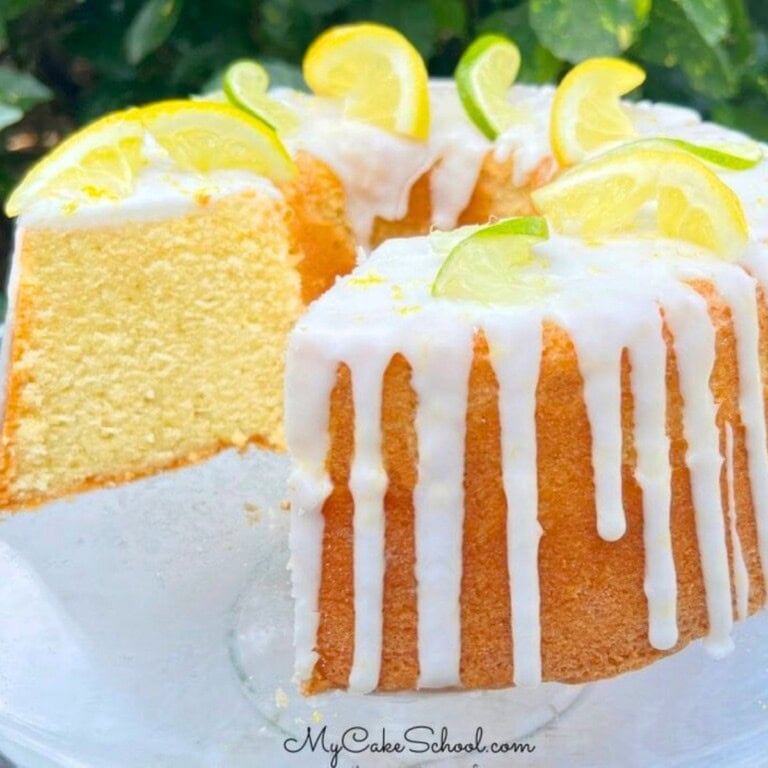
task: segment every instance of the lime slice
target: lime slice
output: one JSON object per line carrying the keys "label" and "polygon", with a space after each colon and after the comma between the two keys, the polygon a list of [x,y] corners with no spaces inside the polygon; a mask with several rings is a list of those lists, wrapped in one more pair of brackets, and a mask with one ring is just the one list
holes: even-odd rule
{"label": "lime slice", "polygon": [[548,279],[542,274],[527,272],[526,268],[541,266],[545,263],[531,254],[531,246],[548,238],[549,234],[546,221],[540,217],[521,217],[503,220],[477,230],[454,246],[439,271],[432,287],[432,294],[437,297],[475,301],[485,304],[506,304],[526,302],[539,298],[550,288]]}
{"label": "lime slice", "polygon": [[739,198],[707,165],[687,151],[660,147],[641,141],[621,146],[581,163],[558,177],[555,181],[534,191],[532,197],[538,211],[546,216],[556,231],[593,239],[635,231],[641,210],[649,203],[655,203],[658,232],[665,237],[682,239],[708,249],[727,259],[737,259],[748,241],[748,227]]}
{"label": "lime slice", "polygon": [[685,151],[713,165],[730,170],[747,170],[758,164],[764,157],[763,151],[759,144],[750,141],[738,142],[724,142],[702,145],[675,138],[659,137],[639,140],[623,146],[643,147]]}
{"label": "lime slice", "polygon": [[240,60],[230,65],[224,74],[223,83],[224,92],[229,102],[252,115],[264,121],[279,133],[288,134],[295,132],[299,125],[299,119],[294,111],[267,95],[269,76],[265,68],[254,60]]}
{"label": "lime slice", "polygon": [[144,127],[168,153],[176,166],[182,170],[203,173],[221,170],[246,170],[264,176],[278,182],[290,179],[295,173],[295,166],[274,130],[263,121],[228,104],[200,101],[170,100],[152,104],[139,110]]}
{"label": "lime slice", "polygon": [[487,34],[479,37],[469,46],[460,59],[454,74],[459,96],[469,117],[488,139],[493,140],[508,127],[520,119],[520,112],[511,105],[508,99],[508,92],[517,77],[521,59],[519,49],[511,40],[499,35]]}
{"label": "lime slice", "polygon": [[391,28],[378,24],[362,23],[334,27],[324,33],[313,42],[304,57],[303,71],[306,82],[317,95],[342,100],[345,115],[390,131],[423,141],[429,134],[430,118],[427,69],[419,53],[403,35]]}
{"label": "lime slice", "polygon": [[628,139],[634,136],[636,132],[630,119],[621,107],[620,98],[642,84],[645,79],[645,72],[635,64],[616,58],[593,58],[582,62],[569,71],[558,86],[553,102],[550,127],[550,138],[555,156],[562,166],[569,166],[582,160],[590,153],[607,144]]}

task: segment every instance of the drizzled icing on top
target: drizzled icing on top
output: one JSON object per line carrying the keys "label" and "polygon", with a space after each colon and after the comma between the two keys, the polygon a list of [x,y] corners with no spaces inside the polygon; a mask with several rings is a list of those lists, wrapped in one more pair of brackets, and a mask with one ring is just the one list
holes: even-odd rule
{"label": "drizzled icing on top", "polygon": [[[430,287],[445,255],[429,238],[390,241],[311,307],[290,338],[286,385],[287,431],[298,478],[305,472],[305,457],[296,440],[327,440],[323,425],[307,418],[303,401],[328,404],[335,369],[343,362],[351,368],[356,413],[368,414],[356,432],[352,477],[381,477],[381,438],[373,425],[380,417],[381,375],[391,357],[401,352],[411,365],[417,397],[418,483],[414,494],[420,687],[459,685],[461,548],[463,512],[463,456],[468,373],[472,362],[474,334],[481,330],[487,338],[499,387],[504,489],[509,499],[508,529],[516,531],[508,549],[515,683],[536,684],[541,678],[539,607],[535,392],[539,374],[542,323],[551,321],[568,332],[577,353],[592,438],[592,459],[596,497],[595,531],[608,542],[622,537],[625,529],[622,495],[621,356],[626,349],[631,365],[631,385],[635,408],[636,479],[642,491],[649,645],[670,650],[678,642],[676,572],[670,532],[671,472],[666,421],[666,345],[662,330],[662,315],[672,335],[683,402],[683,422],[709,623],[705,645],[714,656],[730,651],[733,616],[726,527],[733,541],[737,616],[745,615],[750,582],[734,527],[732,431],[726,426],[726,507],[721,503],[720,482],[722,463],[716,404],[708,383],[715,363],[715,332],[706,301],[690,284],[707,280],[730,307],[737,343],[740,418],[745,430],[750,481],[762,568],[768,569],[768,454],[758,340],[757,289],[768,288],[768,247],[764,243],[767,214],[768,160],[747,172],[718,171],[741,197],[753,238],[741,264],[726,263],[692,244],[660,239],[645,231],[595,245],[557,235],[532,247],[538,258],[532,270],[545,270],[552,290],[527,305],[485,307],[476,303],[433,298]],[[383,572],[383,490],[378,482],[374,496],[355,486],[355,587],[356,647],[350,687],[369,692],[377,687],[382,637],[380,576]],[[316,622],[322,538],[301,533],[322,528],[323,492],[312,498],[293,496],[293,529],[302,546],[293,546],[294,591],[303,608],[296,613],[300,680],[309,679],[313,666],[312,623]],[[740,140],[742,136],[699,121],[687,109],[657,116],[650,105],[631,106],[657,131],[657,118],[665,123],[665,134],[698,142]],[[364,497],[365,515],[359,515],[357,499]]]}
{"label": "drizzled icing on top", "polygon": [[[340,179],[347,193],[348,214],[359,243],[368,244],[375,218],[398,220],[406,214],[411,190],[416,181],[429,171],[433,224],[440,229],[452,229],[469,202],[485,158],[491,152],[498,161],[513,158],[512,183],[518,187],[526,186],[544,162],[553,162],[549,136],[549,118],[555,90],[553,86],[514,85],[510,90],[509,98],[519,112],[519,120],[491,142],[476,127],[467,116],[452,80],[431,80],[430,84],[431,126],[428,142],[420,142],[398,136],[357,120],[344,118],[339,102],[286,89],[274,89],[270,94],[298,111],[302,125],[296,134],[284,138],[291,151],[303,149],[325,162]],[[670,135],[700,123],[700,117],[692,110],[675,106],[625,102],[624,106],[640,136]]]}
{"label": "drizzled icing on top", "polygon": [[202,201],[208,201],[247,190],[257,190],[275,198],[280,194],[272,182],[265,177],[244,170],[221,170],[203,174],[181,171],[174,165],[166,151],[147,133],[141,150],[147,164],[137,173],[131,193],[118,199],[107,197],[92,197],[67,190],[62,197],[55,194],[39,196],[19,217],[24,226],[41,227],[74,228],[112,224],[124,221],[154,220],[186,214]]}

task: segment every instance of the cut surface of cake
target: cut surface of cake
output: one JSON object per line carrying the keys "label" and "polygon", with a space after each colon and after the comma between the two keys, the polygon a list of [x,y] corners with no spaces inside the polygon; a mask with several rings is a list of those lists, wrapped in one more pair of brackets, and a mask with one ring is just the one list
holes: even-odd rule
{"label": "cut surface of cake", "polygon": [[[286,433],[293,460],[291,556],[296,613],[297,679],[308,694],[339,687],[359,691],[533,685],[542,681],[587,682],[641,667],[700,638],[716,657],[730,651],[732,623],[765,606],[768,560],[768,457],[765,403],[768,362],[768,255],[764,192],[768,187],[766,160],[744,171],[713,170],[681,149],[638,142],[587,160],[532,196],[550,222],[551,233],[524,252],[478,239],[461,269],[455,261],[456,248],[491,228],[386,243],[310,308],[290,336],[286,380]],[[683,135],[708,144],[741,138],[716,126],[701,124]],[[488,296],[507,296],[487,303],[477,298],[477,272],[485,268]],[[614,194],[631,179],[634,193]],[[450,260],[454,280],[444,278]]]}
{"label": "cut surface of cake", "polygon": [[[224,151],[205,173],[184,169],[149,133],[140,137],[144,161],[128,192],[119,197],[90,190],[41,195],[26,206],[18,222],[9,291],[10,304],[4,342],[6,365],[0,505],[4,508],[30,507],[59,496],[130,479],[200,460],[225,447],[283,447],[282,406],[285,337],[305,306],[355,263],[354,241],[344,216],[344,191],[321,164],[304,155],[298,160],[303,182],[290,172],[273,182],[256,169],[228,170]],[[203,130],[209,107],[175,101],[169,112],[182,115],[191,108],[197,130]],[[236,109],[216,106],[212,113],[240,124]],[[107,119],[107,130],[126,131],[118,117]],[[139,121],[132,112],[123,123]]]}

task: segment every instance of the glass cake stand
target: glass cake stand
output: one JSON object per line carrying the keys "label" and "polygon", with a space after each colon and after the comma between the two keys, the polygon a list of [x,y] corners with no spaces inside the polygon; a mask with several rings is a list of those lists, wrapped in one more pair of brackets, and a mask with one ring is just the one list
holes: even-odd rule
{"label": "glass cake stand", "polygon": [[309,727],[316,736],[325,725],[327,742],[337,741],[352,727],[368,728],[371,742],[380,741],[383,726],[390,744],[402,740],[404,729],[416,726],[449,729],[449,742],[469,741],[482,726],[484,743],[518,740],[535,748],[531,753],[500,757],[489,754],[340,754],[337,765],[375,768],[414,765],[487,768],[491,766],[765,766],[768,752],[768,618],[759,616],[736,628],[736,652],[719,663],[708,658],[698,644],[647,669],[579,689],[553,685],[537,691],[355,696],[336,692],[304,700],[291,684],[291,617],[287,570],[287,514],[280,509],[287,470],[285,459],[254,449],[243,455],[229,451],[204,464],[2,519],[0,526],[0,752],[23,768],[62,766],[82,768],[295,768],[332,766],[333,754],[294,750]]}

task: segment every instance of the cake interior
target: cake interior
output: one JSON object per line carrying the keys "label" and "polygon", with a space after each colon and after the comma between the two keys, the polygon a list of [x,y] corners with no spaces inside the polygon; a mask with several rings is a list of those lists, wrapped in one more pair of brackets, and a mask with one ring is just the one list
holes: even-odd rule
{"label": "cake interior", "polygon": [[212,202],[201,197],[184,216],[152,220],[134,220],[84,228],[26,228],[19,233],[19,282],[11,354],[12,377],[9,381],[3,437],[3,501],[21,505],[37,503],[50,494],[71,492],[110,481],[121,481],[162,468],[199,460],[225,446],[242,447],[251,442],[266,446],[282,445],[282,394],[284,339],[302,309],[300,275],[293,267],[301,257],[294,244],[287,206],[268,192],[248,190]]}

